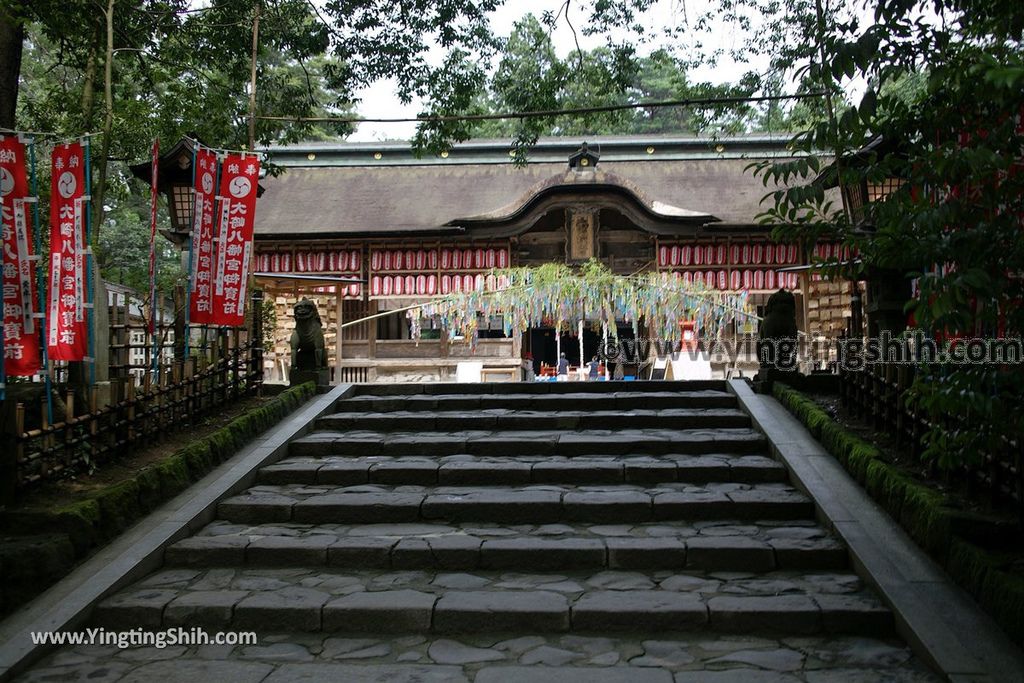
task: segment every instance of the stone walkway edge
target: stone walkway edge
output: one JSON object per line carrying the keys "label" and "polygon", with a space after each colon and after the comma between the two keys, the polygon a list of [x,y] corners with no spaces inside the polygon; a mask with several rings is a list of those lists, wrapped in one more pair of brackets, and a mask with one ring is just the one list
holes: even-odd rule
{"label": "stone walkway edge", "polygon": [[731,380],[726,383],[756,427],[767,436],[772,453],[788,468],[792,483],[814,501],[820,521],[834,531],[848,546],[854,571],[877,592],[895,616],[897,632],[909,644],[917,656],[953,682],[997,682],[1018,683],[1024,681],[1024,654],[980,607],[941,570],[788,411],[772,397],[756,394],[744,380]]}
{"label": "stone walkway edge", "polygon": [[69,575],[0,623],[0,683],[10,680],[46,653],[51,647],[33,644],[30,634],[34,632],[52,632],[72,630],[83,626],[94,608],[102,599],[151,573],[162,565],[164,550],[173,543],[193,533],[214,520],[219,502],[253,485],[260,468],[286,456],[289,442],[311,430],[315,420],[329,413],[336,402],[354,391],[354,385],[342,384],[308,402],[278,425],[255,439],[239,452],[181,494],[153,512],[79,566]]}

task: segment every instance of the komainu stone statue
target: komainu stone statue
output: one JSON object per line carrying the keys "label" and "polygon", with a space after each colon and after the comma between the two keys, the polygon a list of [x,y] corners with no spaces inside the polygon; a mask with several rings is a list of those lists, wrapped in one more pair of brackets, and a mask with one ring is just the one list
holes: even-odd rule
{"label": "komainu stone statue", "polygon": [[321,374],[326,375],[327,362],[322,322],[315,304],[307,298],[302,298],[294,307],[295,329],[290,338],[291,354],[291,383],[294,384],[312,379],[316,380],[319,385],[327,382],[318,380]]}
{"label": "komainu stone statue", "polygon": [[785,289],[780,289],[769,297],[759,329],[757,349],[760,366],[759,378],[767,379],[771,370],[788,372],[796,370],[798,346],[796,316],[796,303],[794,295]]}

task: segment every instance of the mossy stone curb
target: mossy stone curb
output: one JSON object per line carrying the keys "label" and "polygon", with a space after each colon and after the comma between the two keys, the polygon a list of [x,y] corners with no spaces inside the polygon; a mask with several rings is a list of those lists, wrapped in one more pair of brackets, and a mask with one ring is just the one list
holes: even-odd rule
{"label": "mossy stone curb", "polygon": [[1003,570],[1007,563],[998,554],[981,547],[956,532],[969,526],[969,515],[951,507],[951,501],[944,495],[915,480],[883,458],[878,449],[843,428],[813,401],[785,384],[776,382],[773,387],[773,396],[808,428],[812,434],[893,518],[897,519],[914,540],[942,565],[958,585],[968,591],[1016,643],[1024,643],[1024,578]]}
{"label": "mossy stone curb", "polygon": [[316,385],[310,382],[286,390],[259,408],[240,416],[221,429],[180,449],[169,457],[141,469],[131,478],[96,491],[87,498],[53,511],[13,511],[0,514],[0,535],[6,536],[4,546],[17,547],[18,552],[0,552],[0,569],[4,576],[25,576],[27,580],[7,581],[0,585],[0,613],[5,613],[34,596],[68,573],[78,559],[122,533],[142,516],[183,491],[231,456],[253,438],[285,417],[316,394]]}

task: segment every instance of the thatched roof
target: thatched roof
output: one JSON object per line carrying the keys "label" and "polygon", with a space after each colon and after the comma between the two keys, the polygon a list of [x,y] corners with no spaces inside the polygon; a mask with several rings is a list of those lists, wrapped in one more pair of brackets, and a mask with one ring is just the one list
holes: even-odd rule
{"label": "thatched roof", "polygon": [[715,223],[722,227],[754,227],[762,198],[768,191],[747,167],[756,160],[789,156],[783,138],[749,137],[717,141],[693,138],[591,138],[590,149],[601,155],[595,167],[569,169],[568,158],[581,147],[583,140],[545,140],[532,150],[526,167],[512,165],[507,142],[482,141],[457,144],[445,158],[415,159],[405,143],[329,143],[269,148],[270,161],[283,169],[281,175],[261,180],[267,190],[257,205],[257,238],[342,237],[470,233],[489,225],[522,226],[530,221],[530,211],[550,210],[552,205],[537,205],[541,196],[573,198],[583,194],[615,194],[634,204],[643,228],[659,234]]}

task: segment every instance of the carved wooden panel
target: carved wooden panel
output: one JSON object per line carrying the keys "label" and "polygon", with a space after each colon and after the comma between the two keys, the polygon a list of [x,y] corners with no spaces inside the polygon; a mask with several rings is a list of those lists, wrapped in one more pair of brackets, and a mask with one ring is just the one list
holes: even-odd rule
{"label": "carved wooden panel", "polygon": [[597,221],[598,214],[596,210],[580,209],[572,209],[568,210],[569,225],[567,251],[569,261],[584,261],[597,256],[596,249],[597,242],[596,235],[598,226]]}

